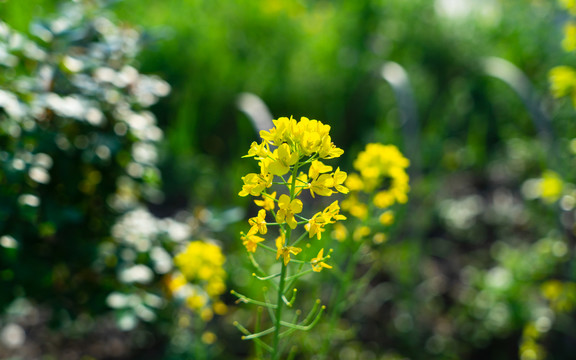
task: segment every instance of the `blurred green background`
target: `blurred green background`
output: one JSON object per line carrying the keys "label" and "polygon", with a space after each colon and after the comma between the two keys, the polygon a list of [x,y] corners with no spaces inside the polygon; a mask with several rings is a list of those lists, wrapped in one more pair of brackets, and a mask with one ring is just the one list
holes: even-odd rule
{"label": "blurred green background", "polygon": [[[574,246],[573,154],[569,144],[576,135],[571,101],[551,98],[547,73],[555,66],[574,63],[574,54],[563,51],[561,43],[569,13],[553,1],[525,0],[299,0],[238,1],[170,0],[149,3],[132,0],[108,2],[86,1],[87,14],[75,25],[85,33],[58,34],[61,43],[43,41],[34,26],[67,14],[57,0],[0,1],[0,20],[55,54],[33,62],[24,54],[18,66],[8,66],[6,53],[16,47],[7,40],[1,46],[0,90],[11,91],[26,102],[37,89],[21,85],[22,79],[41,75],[42,63],[59,68],[63,79],[70,75],[63,54],[94,56],[77,49],[81,41],[91,42],[89,21],[103,17],[121,30],[134,29],[141,34],[139,52],[110,59],[106,66],[122,68],[125,63],[170,85],[169,95],[157,93],[158,102],[138,102],[130,91],[118,89],[133,112],[151,110],[164,136],[154,139],[123,134],[117,127],[118,102],[93,94],[110,123],[96,132],[113,137],[111,162],[92,162],[80,153],[66,157],[61,147],[42,145],[83,133],[92,141],[95,129],[81,125],[41,125],[33,131],[16,122],[32,140],[15,139],[8,125],[2,127],[2,209],[0,213],[1,277],[0,357],[14,359],[171,359],[246,358],[249,349],[229,323],[236,310],[194,327],[165,294],[161,254],[172,255],[182,239],[216,238],[228,256],[229,288],[247,286],[238,233],[251,210],[250,199],[237,197],[243,175],[251,171],[241,157],[258,136],[248,116],[238,109],[238,95],[249,92],[261,98],[274,116],[312,117],[332,126],[332,141],[346,151],[338,166],[346,171],[367,142],[395,143],[411,161],[411,197],[386,243],[373,261],[378,271],[365,298],[345,314],[344,324],[354,332],[336,340],[334,359],[571,359],[576,352]],[[11,173],[8,165],[23,151],[49,154],[53,161],[52,182],[34,184]],[[563,198],[543,202],[529,190],[547,169],[563,178]],[[123,281],[123,271],[141,263],[155,271],[151,282]],[[139,142],[153,146],[158,152],[155,162],[139,164],[132,149]],[[136,194],[130,207],[113,207],[107,198],[125,188]],[[28,189],[43,202],[34,215],[26,215],[21,195]],[[94,170],[101,174],[94,191],[71,191]],[[57,82],[51,90],[62,95],[96,91]],[[58,190],[70,197],[65,202],[82,220],[67,219]],[[309,339],[298,358],[314,358],[313,338]],[[203,326],[216,334],[218,341],[200,341]],[[7,123],[15,118],[0,102],[0,121]],[[120,305],[109,299],[113,293],[124,295]],[[132,230],[147,243],[130,242]],[[66,238],[65,244],[53,245],[49,238]],[[114,38],[102,40],[114,50]],[[87,226],[96,217],[99,226]],[[233,298],[224,300],[233,309]],[[93,349],[85,343],[101,344]],[[115,350],[103,351],[111,343]]]}

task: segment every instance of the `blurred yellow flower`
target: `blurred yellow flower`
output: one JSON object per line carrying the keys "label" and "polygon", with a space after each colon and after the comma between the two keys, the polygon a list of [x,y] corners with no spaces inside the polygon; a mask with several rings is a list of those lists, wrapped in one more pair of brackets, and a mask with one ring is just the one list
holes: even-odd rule
{"label": "blurred yellow flower", "polygon": [[556,173],[549,170],[545,171],[539,184],[540,196],[543,200],[550,203],[554,202],[560,198],[564,186],[562,178]]}
{"label": "blurred yellow flower", "polygon": [[209,331],[205,331],[202,335],[201,338],[202,342],[209,345],[215,343],[217,339],[217,337],[214,333]]}
{"label": "blurred yellow flower", "polygon": [[569,11],[572,15],[576,15],[576,0],[559,0],[560,5]]}
{"label": "blurred yellow flower", "polygon": [[342,241],[346,240],[347,236],[348,236],[348,232],[345,226],[341,223],[336,223],[332,232],[332,237],[338,241],[342,242]]}
{"label": "blurred yellow flower", "polygon": [[407,200],[407,194],[410,190],[409,183],[409,177],[405,170],[409,165],[409,160],[405,158],[395,146],[376,143],[371,143],[366,146],[365,150],[360,153],[354,162],[354,167],[360,172],[360,177],[351,175],[351,180],[347,182],[347,186],[352,189],[361,189],[368,193],[378,190],[373,202],[377,207],[382,208],[388,207],[396,203],[405,203]]}
{"label": "blurred yellow flower", "polygon": [[169,291],[178,297],[182,297],[189,308],[200,313],[202,318],[208,312],[212,314],[210,307],[214,303],[219,302],[218,297],[224,293],[226,289],[225,284],[226,273],[223,267],[225,259],[220,247],[214,244],[202,241],[193,241],[188,244],[185,250],[178,254],[174,258],[174,264],[178,271],[171,275],[168,284]]}
{"label": "blurred yellow flower", "polygon": [[551,85],[551,90],[554,97],[558,98],[566,96],[570,96],[573,102],[573,105],[576,106],[576,71],[574,68],[567,66],[559,66],[552,68],[549,74],[549,81]]}
{"label": "blurred yellow flower", "polygon": [[390,210],[389,210],[382,213],[379,218],[379,222],[383,225],[387,226],[392,224],[394,221],[394,212]]}
{"label": "blurred yellow flower", "polygon": [[565,51],[570,52],[576,50],[576,24],[573,22],[567,22],[564,27],[564,38],[562,41],[562,46]]}

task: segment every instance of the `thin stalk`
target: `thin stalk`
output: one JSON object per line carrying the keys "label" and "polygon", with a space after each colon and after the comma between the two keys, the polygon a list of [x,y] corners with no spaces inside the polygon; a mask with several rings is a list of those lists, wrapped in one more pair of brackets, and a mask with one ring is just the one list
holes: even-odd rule
{"label": "thin stalk", "polygon": [[[273,339],[273,352],[272,359],[274,360],[279,359],[280,354],[279,347],[279,337],[281,325],[281,318],[284,305],[283,299],[285,290],[286,275],[287,271],[287,266],[281,258],[281,270],[279,283],[277,297],[277,302],[275,328]],[[290,188],[290,201],[294,200],[296,192],[296,180],[298,172],[299,163],[296,163],[292,171],[292,180]],[[287,227],[286,234],[285,245],[289,247],[291,238],[292,231],[291,227]]]}
{"label": "thin stalk", "polygon": [[[278,289],[278,298],[275,317],[276,317],[274,334],[273,339],[273,354],[272,359],[275,360],[279,358],[279,333],[281,325],[281,318],[283,306],[282,296],[283,296],[285,281],[287,264],[286,266],[281,259],[282,268],[281,270],[280,281]],[[290,233],[290,230],[287,231]]]}

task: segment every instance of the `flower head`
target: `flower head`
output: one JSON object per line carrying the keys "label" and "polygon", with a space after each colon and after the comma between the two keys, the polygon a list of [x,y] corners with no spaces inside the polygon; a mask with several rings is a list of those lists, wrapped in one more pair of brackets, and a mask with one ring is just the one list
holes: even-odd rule
{"label": "flower head", "polygon": [[246,195],[258,196],[268,187],[272,185],[272,174],[262,174],[250,173],[243,177],[242,178],[244,184],[241,191],[239,193],[240,196],[248,196]]}
{"label": "flower head", "polygon": [[251,230],[253,229],[261,234],[266,234],[267,232],[267,227],[265,218],[266,216],[266,210],[262,209],[259,212],[257,217],[250,218],[248,223],[252,226]]}
{"label": "flower head", "polygon": [[268,167],[268,171],[274,175],[281,176],[287,173],[290,169],[290,167],[298,162],[299,156],[297,152],[292,152],[288,144],[285,143],[281,145],[274,151],[272,155],[273,160],[269,163]]}
{"label": "flower head", "polygon": [[262,200],[254,200],[254,203],[258,206],[259,206],[268,211],[270,211],[274,210],[275,206],[276,191],[269,195],[263,193]]}
{"label": "flower head", "polygon": [[324,249],[321,249],[316,257],[311,259],[311,263],[312,269],[315,272],[319,272],[323,270],[323,268],[327,268],[330,269],[333,267],[329,265],[323,262],[323,261],[331,256],[328,255],[324,258],[323,253]]}
{"label": "flower head", "polygon": [[285,220],[288,225],[293,229],[295,229],[297,225],[294,215],[299,213],[303,210],[303,205],[302,201],[298,199],[290,200],[289,196],[285,194],[280,196],[278,204],[279,209],[277,213],[277,217],[280,222]]}
{"label": "flower head", "polygon": [[285,246],[285,237],[283,233],[282,235],[277,238],[276,241],[277,252],[276,259],[278,259],[282,256],[284,264],[285,265],[287,265],[290,261],[290,254],[296,255],[300,253],[302,250],[301,248],[290,246]]}
{"label": "flower head", "polygon": [[354,167],[360,172],[361,180],[355,177],[353,177],[348,185],[354,188],[359,188],[361,183],[364,191],[370,193],[378,190],[373,203],[378,207],[382,208],[390,206],[397,202],[404,203],[407,201],[407,194],[409,190],[409,177],[405,170],[409,165],[409,160],[405,158],[395,146],[374,143],[367,145],[365,150],[359,154],[357,158],[354,162]]}
{"label": "flower head", "polygon": [[249,232],[245,236],[242,232],[241,235],[241,239],[243,244],[246,248],[248,252],[250,252],[255,253],[258,243],[259,243],[265,240],[265,239],[256,235],[255,235],[258,231],[253,228],[251,228]]}

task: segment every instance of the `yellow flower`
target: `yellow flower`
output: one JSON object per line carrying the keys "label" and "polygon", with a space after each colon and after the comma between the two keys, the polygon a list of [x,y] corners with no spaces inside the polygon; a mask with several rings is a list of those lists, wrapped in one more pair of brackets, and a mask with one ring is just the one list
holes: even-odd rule
{"label": "yellow flower", "polygon": [[266,214],[266,210],[262,209],[259,212],[257,217],[250,218],[249,220],[249,224],[250,224],[252,228],[249,232],[249,233],[254,229],[261,234],[266,234],[267,232],[266,219],[265,221]]}
{"label": "yellow flower", "polygon": [[272,156],[274,160],[271,161],[268,166],[268,171],[274,175],[281,176],[285,174],[289,171],[291,166],[297,163],[299,159],[299,156],[297,152],[291,152],[289,144],[283,143],[285,144],[280,145],[279,148],[274,151]]}
{"label": "yellow flower", "polygon": [[567,312],[572,311],[576,305],[576,283],[566,281],[566,282],[558,280],[547,280],[541,287],[542,295],[549,301],[552,308],[559,312]]}
{"label": "yellow flower", "polygon": [[559,3],[573,15],[576,15],[576,0],[560,0]]}
{"label": "yellow flower", "polygon": [[345,183],[346,187],[351,191],[360,191],[364,189],[364,184],[361,177],[357,174],[356,173],[352,173],[347,176]]}
{"label": "yellow flower", "polygon": [[275,206],[276,191],[269,195],[264,195],[262,196],[262,200],[253,200],[256,205],[261,207],[268,211],[270,211],[274,210]]}
{"label": "yellow flower", "polygon": [[329,196],[333,194],[333,192],[330,188],[334,187],[334,179],[331,174],[325,174],[326,172],[330,172],[333,168],[324,164],[320,161],[314,160],[311,165],[308,172],[308,176],[311,181],[307,186],[311,193],[312,197],[315,197],[315,193],[324,196]]}
{"label": "yellow flower", "polygon": [[222,280],[218,279],[214,279],[214,280],[208,282],[205,287],[206,293],[211,296],[216,296],[221,294],[225,292],[225,284]]}
{"label": "yellow flower", "polygon": [[540,182],[540,197],[546,202],[551,203],[556,201],[560,196],[564,187],[562,178],[556,173],[549,170],[545,171]]}
{"label": "yellow flower", "polygon": [[331,196],[334,192],[330,189],[334,184],[334,180],[330,174],[321,174],[318,178],[312,179],[309,185],[309,189],[311,194],[314,199],[316,194],[323,196]]}
{"label": "yellow flower", "polygon": [[394,221],[394,212],[389,210],[382,213],[379,218],[379,222],[383,225],[387,226],[392,224]]}
{"label": "yellow flower", "polygon": [[388,191],[380,191],[374,196],[374,200],[373,201],[375,206],[379,208],[386,208],[394,204],[394,197],[392,193]]}
{"label": "yellow flower", "polygon": [[342,209],[346,210],[349,213],[353,216],[359,219],[363,220],[367,217],[368,213],[368,209],[367,205],[363,203],[358,200],[357,196],[353,195],[342,201]]}
{"label": "yellow flower", "polygon": [[551,90],[554,97],[559,98],[565,96],[570,96],[573,102],[573,105],[576,106],[576,71],[574,68],[567,66],[558,66],[551,69],[549,75],[549,80],[551,84]]}
{"label": "yellow flower", "polygon": [[336,147],[332,142],[330,136],[327,135],[323,138],[322,143],[320,149],[318,152],[320,158],[325,159],[330,159],[339,157],[345,152],[341,149]]}
{"label": "yellow flower", "polygon": [[324,140],[327,137],[331,127],[316,120],[310,120],[305,117],[301,117],[301,118],[293,132],[295,142],[299,145],[300,152],[305,155],[309,156],[320,151]]}
{"label": "yellow flower", "polygon": [[353,234],[353,238],[355,241],[359,241],[363,239],[365,237],[369,235],[371,231],[369,227],[367,226],[360,226],[355,229]]}
{"label": "yellow flower", "polygon": [[228,309],[226,305],[226,304],[221,301],[216,301],[213,305],[214,312],[219,315],[223,315],[227,313]]}
{"label": "yellow flower", "polygon": [[201,241],[194,241],[189,243],[185,250],[174,257],[174,263],[176,266],[189,281],[206,280],[212,277],[223,278],[225,273],[222,267],[225,261],[225,258],[219,246]]}
{"label": "yellow flower", "polygon": [[202,335],[201,338],[202,342],[208,345],[214,344],[217,340],[217,337],[214,333],[209,331],[205,331]]}
{"label": "yellow flower", "polygon": [[264,238],[255,235],[258,231],[253,228],[251,228],[249,232],[245,236],[242,232],[241,235],[241,239],[248,252],[250,252],[255,253],[255,252],[257,248],[257,244],[265,240]]}
{"label": "yellow flower", "polygon": [[332,269],[332,266],[328,265],[322,261],[330,257],[329,255],[325,257],[323,255],[323,250],[325,249],[321,249],[316,257],[311,259],[311,265],[314,272],[320,272],[324,268]]}
{"label": "yellow flower", "polygon": [[334,223],[338,220],[344,220],[347,218],[339,213],[340,208],[338,204],[338,201],[334,201],[333,203],[323,210],[323,212],[316,213],[309,221],[305,226],[305,228],[309,233],[309,238],[316,236],[319,241],[321,238],[321,234],[325,231],[324,227],[328,224]]}
{"label": "yellow flower", "polygon": [[326,173],[332,171],[332,167],[324,164],[320,161],[316,160],[311,163],[309,170],[308,175],[311,179],[313,179],[317,178],[320,174]]}
{"label": "yellow flower", "polygon": [[345,240],[346,240],[347,236],[348,236],[348,232],[345,226],[340,223],[336,223],[332,232],[332,238],[336,239],[336,240],[341,242]]}
{"label": "yellow flower", "polygon": [[280,196],[278,204],[279,209],[276,215],[279,222],[287,221],[286,222],[290,228],[295,229],[297,225],[294,215],[301,212],[303,208],[302,202],[298,199],[290,200],[289,196],[285,194]]}
{"label": "yellow flower", "polygon": [[570,22],[566,23],[563,30],[564,30],[564,38],[562,41],[562,46],[565,51],[570,52],[576,50],[576,24],[573,22]]}
{"label": "yellow flower", "polygon": [[334,223],[338,220],[344,220],[347,218],[343,215],[339,214],[340,208],[338,201],[335,201],[327,207],[323,212],[323,213],[325,217],[329,223]]}
{"label": "yellow flower", "polygon": [[206,304],[208,300],[205,296],[199,295],[191,295],[193,296],[189,296],[186,300],[188,307],[194,310],[199,310],[203,308]]}
{"label": "yellow flower", "polygon": [[255,157],[259,159],[265,158],[270,155],[270,151],[268,143],[263,141],[260,145],[256,142],[252,142],[252,143],[249,150],[247,155],[243,156],[244,157]]}
{"label": "yellow flower", "polygon": [[186,285],[187,281],[185,277],[182,274],[178,273],[169,277],[168,284],[168,288],[172,294],[176,293],[179,289],[185,285]]}
{"label": "yellow flower", "polygon": [[376,244],[381,244],[388,240],[386,234],[382,233],[375,233],[373,237],[373,242]]}
{"label": "yellow flower", "polygon": [[248,196],[246,195],[258,196],[268,187],[272,186],[272,175],[268,174],[262,174],[250,173],[243,177],[242,178],[244,184],[241,191],[239,192],[239,196]]}
{"label": "yellow flower", "polygon": [[360,173],[363,179],[366,192],[371,192],[380,187],[386,178],[390,178],[394,183],[394,177],[404,173],[405,175],[405,170],[409,165],[409,160],[405,158],[395,146],[373,143],[367,145],[364,151],[360,153],[354,162],[354,166]]}
{"label": "yellow flower", "polygon": [[341,169],[337,168],[333,175],[335,189],[341,193],[346,194],[349,192],[349,189],[342,185],[345,181],[347,177],[347,173],[339,170]]}
{"label": "yellow flower", "polygon": [[305,226],[305,228],[309,233],[309,238],[316,236],[319,241],[321,238],[321,234],[325,231],[324,227],[328,222],[323,213],[319,212],[313,216]]}
{"label": "yellow flower", "polygon": [[289,141],[292,130],[296,125],[296,121],[292,118],[288,119],[287,117],[282,117],[274,121],[273,119],[274,127],[268,131],[260,130],[260,135],[262,139],[266,141],[272,145],[279,146],[283,143]]}
{"label": "yellow flower", "polygon": [[295,247],[291,246],[285,246],[285,238],[283,234],[277,238],[276,241],[277,253],[276,257],[277,261],[282,255],[283,259],[284,265],[287,265],[290,261],[290,254],[296,255],[302,251],[302,249],[300,248]]}

